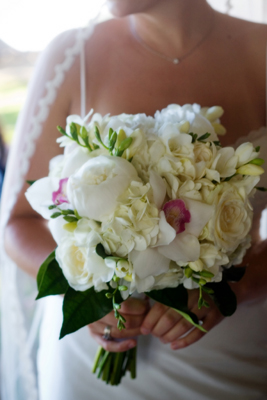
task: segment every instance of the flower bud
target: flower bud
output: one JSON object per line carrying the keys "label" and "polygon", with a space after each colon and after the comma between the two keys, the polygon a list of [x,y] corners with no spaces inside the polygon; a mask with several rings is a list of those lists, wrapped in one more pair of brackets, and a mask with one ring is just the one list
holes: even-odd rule
{"label": "flower bud", "polygon": [[204,267],[204,263],[199,259],[193,262],[189,262],[189,264],[188,264],[191,269],[196,272],[202,271]]}
{"label": "flower bud", "polygon": [[236,173],[243,175],[257,176],[262,174],[264,173],[264,169],[261,167],[257,165],[251,164],[246,164],[237,169]]}
{"label": "flower bud", "polygon": [[226,134],[226,129],[222,124],[214,122],[213,124],[212,122],[212,125],[217,135],[222,136]]}
{"label": "flower bud", "polygon": [[214,121],[222,116],[224,112],[223,108],[219,106],[213,106],[208,109],[205,116],[210,122]]}

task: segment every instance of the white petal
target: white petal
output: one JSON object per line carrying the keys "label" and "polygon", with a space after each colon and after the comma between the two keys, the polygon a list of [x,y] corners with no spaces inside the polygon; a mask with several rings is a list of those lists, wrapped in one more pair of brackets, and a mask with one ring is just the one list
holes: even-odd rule
{"label": "white petal", "polygon": [[156,242],[156,246],[158,246],[167,245],[173,241],[176,236],[176,232],[174,228],[166,221],[166,219],[165,215],[163,211],[160,212],[159,228],[160,230],[157,243]]}
{"label": "white petal", "polygon": [[183,198],[184,201],[186,205],[186,208],[190,210],[191,218],[190,222],[185,224],[186,230],[185,228],[185,233],[188,233],[198,237],[202,231],[204,227],[213,215],[214,207],[205,203],[187,198]]}
{"label": "white petal", "polygon": [[143,279],[139,279],[137,278],[135,282],[136,286],[136,289],[138,293],[143,293],[149,291],[153,288],[155,280],[153,276],[149,276]]}
{"label": "white petal", "polygon": [[147,248],[146,250],[141,252],[133,250],[129,255],[129,259],[132,263],[135,274],[141,279],[143,279],[149,276],[156,276],[162,273],[167,272],[169,268],[169,264],[170,260],[163,256],[158,253],[156,249]]}
{"label": "white petal", "polygon": [[67,156],[65,156],[65,161],[64,166],[62,172],[62,178],[64,178],[68,177],[73,174],[84,164],[91,158],[89,151],[85,151],[79,146],[74,150]]}
{"label": "white petal", "polygon": [[200,252],[200,245],[198,239],[194,236],[190,234],[184,232],[177,235],[175,239],[167,246],[161,246],[157,248],[158,252],[162,255],[176,262],[184,262],[186,263],[191,261],[195,261],[199,258]]}
{"label": "white petal", "polygon": [[35,211],[42,215],[42,218],[49,219],[51,214],[55,213],[55,210],[48,210],[48,206],[53,205],[52,196],[52,192],[57,191],[59,187],[59,178],[51,177],[46,177],[38,180],[33,184],[29,187],[25,194],[25,195],[31,206]]}
{"label": "white petal", "polygon": [[160,175],[155,172],[156,171],[151,170],[150,175],[150,184],[152,188],[153,192],[153,196],[154,202],[158,209],[160,209],[162,205],[166,195],[166,186],[163,180],[160,176]]}
{"label": "white petal", "polygon": [[51,219],[50,219],[48,223],[49,229],[54,239],[58,245],[67,237],[70,237],[71,235],[72,234],[62,227],[67,223],[63,218],[64,217],[57,217],[59,218]]}

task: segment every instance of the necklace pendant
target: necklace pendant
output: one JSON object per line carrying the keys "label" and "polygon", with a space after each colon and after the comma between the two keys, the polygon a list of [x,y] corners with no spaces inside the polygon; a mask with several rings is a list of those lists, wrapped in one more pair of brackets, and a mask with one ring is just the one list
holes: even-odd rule
{"label": "necklace pendant", "polygon": [[179,62],[179,60],[180,59],[177,58],[173,59],[173,63],[176,64],[180,63]]}

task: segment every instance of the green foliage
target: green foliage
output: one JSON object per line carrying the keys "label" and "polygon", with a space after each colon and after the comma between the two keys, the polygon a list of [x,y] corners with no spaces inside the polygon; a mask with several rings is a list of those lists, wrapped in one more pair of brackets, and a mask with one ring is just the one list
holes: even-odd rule
{"label": "green foliage", "polygon": [[[112,300],[106,297],[107,290],[103,290],[97,293],[93,287],[85,291],[76,291],[70,287],[65,294],[63,305],[63,322],[60,334],[60,339],[69,334],[76,331],[81,328],[102,318],[111,311],[113,308]],[[121,297],[118,293],[116,299],[117,304],[123,301]]]}
{"label": "green foliage", "polygon": [[37,276],[37,280],[38,294],[36,300],[47,296],[52,295],[64,294],[67,290],[69,286],[67,281],[62,272],[62,270],[59,265],[55,258],[55,251],[53,251],[47,258],[43,263],[40,268]]}

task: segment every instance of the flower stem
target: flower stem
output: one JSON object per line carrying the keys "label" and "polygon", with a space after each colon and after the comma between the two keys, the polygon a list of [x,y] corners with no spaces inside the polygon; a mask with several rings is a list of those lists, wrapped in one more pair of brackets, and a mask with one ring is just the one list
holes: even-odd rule
{"label": "flower stem", "polygon": [[92,369],[92,373],[96,373],[97,367],[98,369],[98,364],[104,353],[104,349],[100,346],[99,346],[95,357]]}

